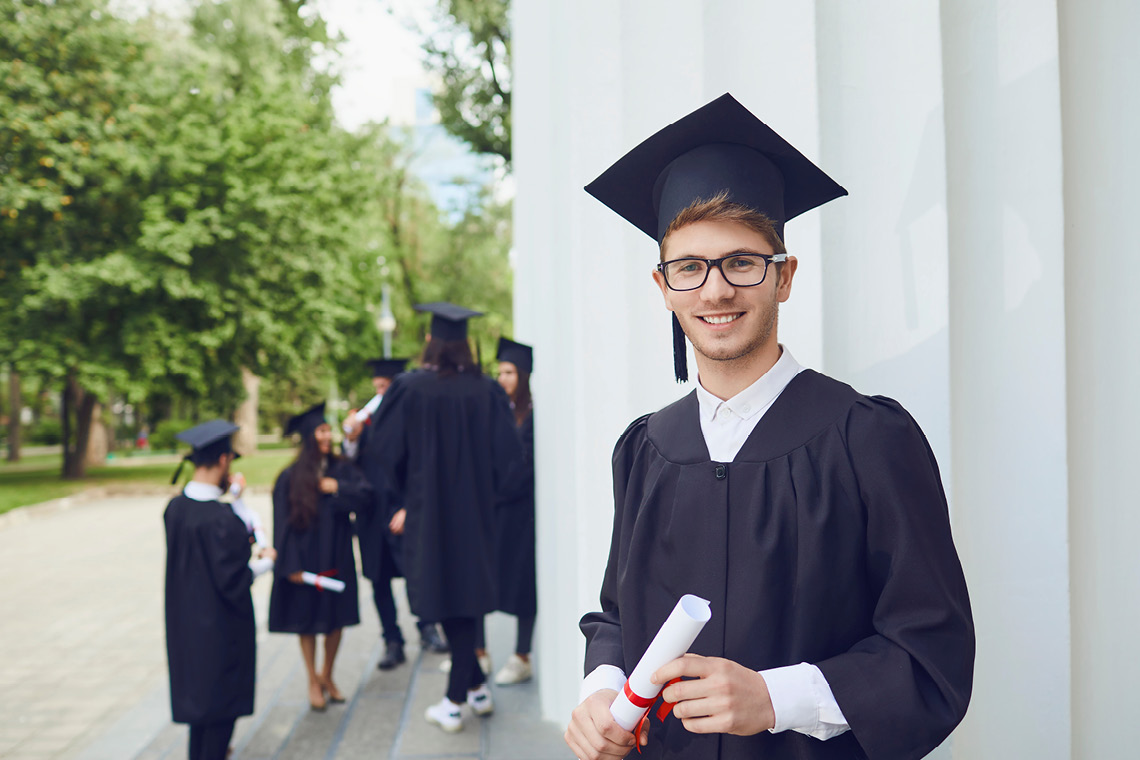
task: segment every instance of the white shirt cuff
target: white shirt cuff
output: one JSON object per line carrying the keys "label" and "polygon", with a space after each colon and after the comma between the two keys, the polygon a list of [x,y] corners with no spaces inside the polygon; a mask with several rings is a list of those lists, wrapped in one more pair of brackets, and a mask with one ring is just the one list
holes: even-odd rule
{"label": "white shirt cuff", "polygon": [[274,560],[267,557],[250,559],[248,564],[255,578],[273,569],[274,565]]}
{"label": "white shirt cuff", "polygon": [[819,668],[806,662],[796,665],[767,670],[759,671],[766,681],[775,717],[775,724],[770,732],[775,733],[791,730],[823,740],[829,739],[848,731],[850,727],[836,701],[828,683]]}
{"label": "white shirt cuff", "polygon": [[592,694],[603,689],[610,689],[621,692],[628,677],[620,668],[612,665],[605,664],[599,666],[583,679],[580,687],[579,698],[579,704]]}

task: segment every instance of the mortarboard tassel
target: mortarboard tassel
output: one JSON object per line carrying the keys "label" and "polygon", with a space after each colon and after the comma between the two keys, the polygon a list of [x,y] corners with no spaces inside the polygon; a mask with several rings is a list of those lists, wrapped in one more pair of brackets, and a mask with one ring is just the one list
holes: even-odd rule
{"label": "mortarboard tassel", "polygon": [[180,462],[177,468],[171,481],[171,485],[176,484],[179,478],[184,465],[187,460],[188,459],[184,457]]}
{"label": "mortarboard tassel", "polygon": [[678,383],[686,382],[688,378],[686,352],[687,352],[685,335],[675,314],[672,315],[673,337],[674,367],[676,379]]}

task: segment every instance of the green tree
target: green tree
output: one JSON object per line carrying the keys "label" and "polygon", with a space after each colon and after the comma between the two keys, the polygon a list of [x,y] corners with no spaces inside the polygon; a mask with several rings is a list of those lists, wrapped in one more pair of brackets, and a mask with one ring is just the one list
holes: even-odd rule
{"label": "green tree", "polygon": [[151,52],[128,24],[110,14],[104,0],[11,0],[0,9],[0,287],[3,348],[18,368],[52,378],[62,386],[65,477],[82,477],[86,437],[97,398],[114,384],[129,385],[132,375],[121,335],[114,329],[131,303],[129,249],[139,230],[143,192],[154,169],[146,148],[153,144]]}
{"label": "green tree", "polygon": [[511,160],[511,35],[508,0],[438,0],[435,17],[435,31],[427,36],[423,44],[429,70],[437,75],[439,82],[433,101],[439,111],[442,124],[448,132],[466,142],[476,152],[499,155],[509,167]]}

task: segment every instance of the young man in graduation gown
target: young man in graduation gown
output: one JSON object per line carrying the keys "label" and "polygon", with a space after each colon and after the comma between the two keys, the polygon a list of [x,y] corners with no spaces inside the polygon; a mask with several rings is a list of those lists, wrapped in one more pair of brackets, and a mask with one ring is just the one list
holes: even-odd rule
{"label": "young man in graduation gown", "polygon": [[459,731],[463,725],[460,709],[465,701],[477,715],[489,714],[493,710],[490,692],[475,655],[476,621],[497,607],[496,561],[494,547],[494,506],[509,470],[522,453],[506,393],[496,382],[483,375],[473,358],[467,338],[467,320],[480,313],[445,302],[415,306],[434,315],[420,370],[396,377],[381,406],[374,427],[375,443],[365,451],[385,471],[402,502],[404,568],[412,611],[422,619],[440,621],[451,649],[452,663],[446,697],[425,712],[426,719],[447,731]]}
{"label": "young man in graduation gown", "polygon": [[953,543],[938,467],[919,426],[895,400],[867,395],[800,365],[776,339],[777,305],[788,298],[798,262],[784,250],[784,221],[847,192],[727,94],[650,137],[587,187],[589,192],[660,243],[660,261],[654,278],[674,319],[677,379],[685,379],[685,336],[694,346],[699,376],[694,393],[629,425],[612,455],[616,512],[600,610],[582,617],[587,646],[582,698],[565,736],[579,758],[623,757],[636,739],[613,721],[608,708],[681,594],[691,593],[710,600],[713,614],[687,655],[657,670],[654,683],[668,683],[662,698],[676,704],[663,721],[647,720],[638,739],[651,758],[859,758],[907,760],[923,757],[942,742],[963,717],[971,694],[974,635],[965,581]]}
{"label": "young man in graduation gown", "polygon": [[250,538],[246,525],[230,506],[218,501],[230,484],[230,464],[236,456],[231,447],[231,436],[239,427],[223,420],[213,420],[180,433],[177,438],[193,446],[187,458],[194,466],[194,475],[181,494],[169,502],[164,517],[167,545],[165,611],[172,714],[174,722],[190,724],[189,760],[221,760],[226,757],[236,718],[253,713],[255,673],[255,623],[250,588],[254,578],[273,568],[275,553],[272,548],[261,548],[259,558],[250,560]]}
{"label": "young man in graduation gown", "polygon": [[[406,661],[405,641],[398,624],[397,609],[391,586],[392,580],[403,575],[400,564],[403,537],[392,532],[391,521],[401,508],[399,496],[390,486],[382,468],[375,464],[375,458],[363,452],[375,442],[373,422],[374,413],[362,423],[354,420],[346,424],[345,454],[358,465],[372,486],[374,510],[356,515],[356,529],[360,545],[362,573],[371,582],[386,652],[377,665],[380,670],[393,669]],[[368,361],[372,374],[372,384],[377,395],[383,397],[396,376],[404,372],[408,359],[379,358]],[[421,620],[416,624],[420,632],[421,647],[434,652],[448,651],[434,623]]]}

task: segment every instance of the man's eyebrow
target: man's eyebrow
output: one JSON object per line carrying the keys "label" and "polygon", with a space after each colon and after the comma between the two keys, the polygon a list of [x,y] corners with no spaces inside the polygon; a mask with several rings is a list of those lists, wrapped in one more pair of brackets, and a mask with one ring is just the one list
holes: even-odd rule
{"label": "man's eyebrow", "polygon": [[751,254],[763,256],[773,255],[748,247],[740,247],[719,256],[707,257],[690,254],[682,255],[671,258],[665,258],[664,261],[669,261],[681,259],[687,259],[691,258],[708,260],[728,257],[739,254]]}

